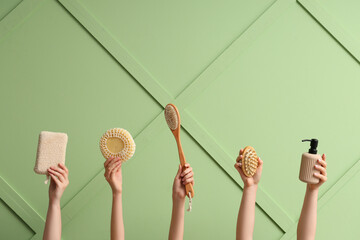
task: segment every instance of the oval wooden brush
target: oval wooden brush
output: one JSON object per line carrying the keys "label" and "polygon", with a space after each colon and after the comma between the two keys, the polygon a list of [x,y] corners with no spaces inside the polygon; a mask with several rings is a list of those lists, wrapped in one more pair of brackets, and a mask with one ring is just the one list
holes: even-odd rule
{"label": "oval wooden brush", "polygon": [[[180,137],[180,115],[176,106],[172,104],[168,104],[165,108],[165,113],[164,111],[166,121],[175,138],[177,144],[179,155],[180,163],[182,167],[183,170],[185,170],[185,166],[186,162],[185,158],[181,144]],[[185,184],[186,194],[190,199],[194,197],[194,192],[193,187],[191,183]],[[190,193],[191,195],[188,194]]]}
{"label": "oval wooden brush", "polygon": [[248,146],[244,148],[243,152],[242,165],[242,169],[244,173],[247,177],[252,177],[256,172],[258,165],[258,157],[256,152],[254,148],[250,146]]}

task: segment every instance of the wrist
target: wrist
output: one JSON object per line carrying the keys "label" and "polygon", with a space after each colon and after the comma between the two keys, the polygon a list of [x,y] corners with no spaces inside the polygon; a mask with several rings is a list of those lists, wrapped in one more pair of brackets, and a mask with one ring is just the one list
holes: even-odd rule
{"label": "wrist", "polygon": [[318,193],[319,189],[320,188],[316,186],[316,187],[310,184],[307,184],[307,186],[306,191],[310,193]]}
{"label": "wrist", "polygon": [[122,196],[122,192],[120,191],[114,191],[112,192],[113,198],[117,198]]}
{"label": "wrist", "polygon": [[256,184],[252,185],[248,186],[250,185],[244,185],[243,191],[257,191],[258,185]]}
{"label": "wrist", "polygon": [[174,194],[172,200],[173,200],[173,204],[174,206],[177,205],[175,206],[184,205],[185,203],[185,197],[183,198],[178,196],[174,196]]}
{"label": "wrist", "polygon": [[60,199],[56,198],[50,198],[49,201],[49,206],[60,206]]}

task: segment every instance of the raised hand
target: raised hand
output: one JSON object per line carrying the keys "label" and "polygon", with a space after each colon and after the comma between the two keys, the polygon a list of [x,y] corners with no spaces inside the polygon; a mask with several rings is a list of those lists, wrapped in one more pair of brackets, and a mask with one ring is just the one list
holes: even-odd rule
{"label": "raised hand", "polygon": [[111,188],[114,194],[115,193],[122,193],[122,175],[121,171],[122,161],[118,158],[110,157],[104,162],[105,171],[104,175]]}
{"label": "raised hand", "polygon": [[236,168],[240,175],[244,183],[244,187],[250,187],[258,184],[260,180],[262,171],[263,163],[259,156],[258,161],[258,168],[256,172],[252,177],[248,177],[243,173],[242,166],[242,161],[241,161],[243,157],[243,149],[241,149],[239,153],[239,155],[236,160],[237,161],[234,166]]}

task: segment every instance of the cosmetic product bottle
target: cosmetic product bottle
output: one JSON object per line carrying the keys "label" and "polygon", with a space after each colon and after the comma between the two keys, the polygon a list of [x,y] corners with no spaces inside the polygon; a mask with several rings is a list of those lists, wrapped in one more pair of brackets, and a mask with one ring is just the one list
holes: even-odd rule
{"label": "cosmetic product bottle", "polygon": [[302,154],[302,155],[299,178],[300,180],[306,183],[315,184],[319,183],[319,179],[314,176],[314,173],[318,173],[321,174],[319,170],[315,169],[315,165],[316,165],[318,159],[321,159],[321,155],[317,154],[318,139],[306,139],[301,141],[304,142],[309,141],[310,143],[310,147],[309,151]]}

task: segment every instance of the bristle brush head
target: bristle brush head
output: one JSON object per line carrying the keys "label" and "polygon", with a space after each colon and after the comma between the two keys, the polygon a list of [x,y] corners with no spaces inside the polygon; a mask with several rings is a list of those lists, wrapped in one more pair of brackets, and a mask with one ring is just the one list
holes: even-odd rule
{"label": "bristle brush head", "polygon": [[165,113],[165,118],[168,125],[171,130],[176,130],[178,128],[179,122],[179,118],[177,112],[175,108],[172,104],[168,104],[165,108],[164,115]]}
{"label": "bristle brush head", "polygon": [[248,146],[244,148],[243,152],[242,165],[242,169],[244,173],[247,177],[251,177],[256,173],[258,165],[258,157],[256,152],[254,148],[250,146]]}

